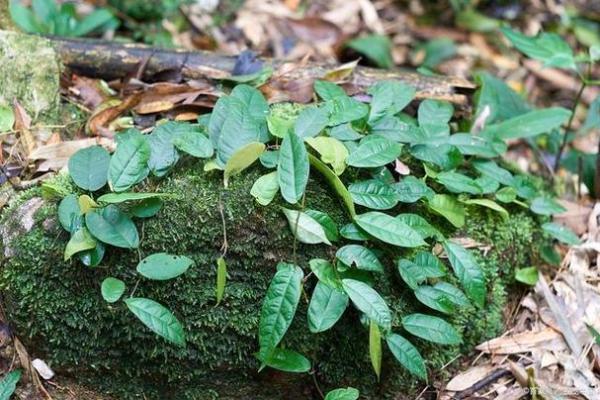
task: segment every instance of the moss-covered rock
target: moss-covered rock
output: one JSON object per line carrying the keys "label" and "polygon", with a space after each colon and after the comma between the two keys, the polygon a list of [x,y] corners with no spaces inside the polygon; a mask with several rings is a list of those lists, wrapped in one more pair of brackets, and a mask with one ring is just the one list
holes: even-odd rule
{"label": "moss-covered rock", "polygon": [[[111,248],[101,267],[89,269],[76,262],[62,262],[62,254],[68,236],[56,221],[56,202],[45,202],[34,214],[35,224],[29,229],[20,228],[14,218],[23,204],[40,196],[40,189],[30,190],[16,200],[4,214],[2,225],[22,230],[2,243],[14,253],[3,261],[0,284],[6,300],[6,311],[19,337],[27,343],[34,356],[44,358],[59,373],[72,375],[120,398],[175,399],[264,399],[313,398],[315,391],[311,377],[267,371],[257,374],[259,365],[253,355],[258,349],[257,333],[260,306],[267,286],[279,260],[293,261],[292,238],[286,221],[277,204],[264,207],[257,205],[249,194],[252,183],[263,172],[256,168],[235,178],[226,191],[216,173],[201,173],[201,165],[191,165],[157,184],[157,190],[179,194],[179,199],[168,201],[158,215],[138,224],[143,239],[139,253]],[[505,222],[492,212],[471,213],[466,235],[492,247],[480,260],[488,280],[489,294],[485,309],[466,308],[451,319],[466,340],[463,347],[439,347],[415,339],[432,373],[473,344],[496,334],[502,326],[502,309],[507,299],[506,289],[515,268],[526,265],[537,233],[534,222],[528,214],[518,213]],[[389,352],[384,352],[384,366],[381,382],[377,383],[368,359],[368,332],[353,309],[349,308],[339,323],[330,331],[316,335],[309,333],[306,321],[306,304],[304,300],[283,343],[313,360],[317,379],[323,389],[349,385],[360,388],[364,395],[377,399],[411,393],[420,384],[399,367]],[[152,298],[170,308],[185,326],[188,344],[186,349],[176,348],[154,335],[130,314],[122,303],[106,304],[100,294],[100,283],[106,276],[115,276],[126,282],[129,293],[137,284],[136,295]],[[196,264],[180,278],[165,282],[138,281],[135,269],[139,257],[162,251],[188,255]],[[409,312],[426,311],[425,307],[417,304],[398,276],[393,259],[383,259],[387,270],[385,276],[377,278],[376,287],[384,294],[394,314],[394,331],[401,332],[399,317]],[[341,225],[347,218],[336,197],[327,190],[324,183],[312,181],[307,190],[307,207],[327,212]],[[223,230],[219,208],[220,201],[223,205],[229,247],[227,257],[229,277],[224,300],[219,306],[215,305],[216,262],[223,240]],[[306,269],[311,257],[332,258],[335,247],[299,245],[296,262]]]}

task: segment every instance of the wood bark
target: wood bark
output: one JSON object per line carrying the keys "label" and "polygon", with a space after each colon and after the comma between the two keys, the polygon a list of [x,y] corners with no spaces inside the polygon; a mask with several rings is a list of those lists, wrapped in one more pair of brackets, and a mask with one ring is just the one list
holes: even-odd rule
{"label": "wood bark", "polygon": [[[77,73],[107,79],[121,78],[136,71],[144,63],[144,78],[151,78],[161,73],[172,71],[178,71],[184,79],[223,78],[230,76],[237,57],[202,51],[190,51],[166,49],[159,49],[137,44],[125,44],[101,41],[52,38],[63,63]],[[345,85],[352,88],[354,92],[363,92],[375,82],[390,79],[398,80],[415,87],[418,99],[428,98],[449,101],[464,108],[470,103],[470,98],[475,88],[474,84],[461,78],[421,75],[415,72],[399,70],[383,70],[357,66],[351,75],[344,80]],[[308,63],[304,65],[299,64],[276,79],[291,82],[311,82],[324,76],[329,71],[335,69],[337,65],[318,63]],[[276,72],[285,62],[268,59],[262,59],[266,64],[270,64]]]}

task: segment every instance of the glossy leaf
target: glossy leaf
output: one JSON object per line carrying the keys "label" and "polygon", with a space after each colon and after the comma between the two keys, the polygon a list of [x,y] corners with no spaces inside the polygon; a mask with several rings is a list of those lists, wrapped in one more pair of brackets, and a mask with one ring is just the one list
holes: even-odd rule
{"label": "glossy leaf", "polygon": [[354,202],[357,204],[373,209],[380,210],[392,209],[398,202],[398,196],[394,187],[376,179],[371,180],[352,183],[348,188]]}
{"label": "glossy leaf", "polygon": [[222,301],[225,291],[227,276],[227,265],[223,257],[219,257],[217,260],[217,271],[216,292],[216,296],[217,306]]}
{"label": "glossy leaf", "polygon": [[390,80],[377,82],[369,88],[368,93],[373,97],[370,104],[369,123],[379,119],[385,115],[392,115],[396,114],[406,107],[413,99],[416,93],[414,88],[398,81]]}
{"label": "glossy leaf", "polygon": [[384,299],[372,288],[364,282],[352,279],[343,279],[342,283],[344,290],[348,295],[355,307],[376,323],[386,331],[391,329],[391,313]]}
{"label": "glossy leaf", "polygon": [[95,248],[97,243],[95,239],[90,235],[88,231],[85,227],[81,227],[72,234],[70,239],[65,248],[64,253],[64,261],[69,260],[74,254],[78,253]]}
{"label": "glossy leaf", "polygon": [[334,190],[341,200],[345,206],[349,214],[352,219],[355,215],[355,209],[353,201],[351,196],[346,187],[336,174],[322,162],[315,157],[309,154],[310,165],[322,174],[326,181]]}
{"label": "glossy leaf", "polygon": [[327,393],[324,400],[358,400],[360,394],[358,390],[354,388],[349,387],[347,388],[341,388],[333,390]]}
{"label": "glossy leaf", "polygon": [[402,145],[379,135],[369,135],[361,140],[357,148],[352,151],[348,157],[347,161],[348,165],[363,168],[370,168],[383,166],[395,160],[402,153]]}
{"label": "glossy leaf", "polygon": [[445,218],[453,225],[458,228],[462,227],[465,222],[466,213],[463,205],[452,196],[443,194],[437,194],[432,197],[428,203],[429,208]]}
{"label": "glossy leaf", "polygon": [[409,260],[404,259],[400,259],[398,262],[398,271],[400,275],[403,280],[411,289],[415,290],[422,283],[427,279],[427,276],[421,267],[415,263]]}
{"label": "glossy leaf", "polygon": [[163,202],[161,198],[155,197],[142,200],[128,208],[128,211],[132,216],[140,218],[148,218],[153,216],[157,214],[160,210],[162,208]]}
{"label": "glossy leaf", "polygon": [[380,240],[387,243],[402,247],[417,247],[426,244],[419,233],[404,223],[386,214],[379,212],[369,212],[355,217],[354,222],[361,228],[371,235]]}
{"label": "glossy leaf", "polygon": [[490,160],[485,161],[477,160],[473,162],[474,168],[483,175],[496,180],[502,184],[509,186],[513,184],[513,175],[507,170],[498,166],[495,162]]}
{"label": "glossy leaf", "polygon": [[369,109],[367,105],[353,98],[346,96],[334,97],[328,104],[331,111],[329,118],[328,125],[334,126],[362,119],[366,117],[369,111]]}
{"label": "glossy leaf", "polygon": [[150,135],[145,136],[150,147],[150,157],[148,161],[148,166],[154,175],[160,177],[166,175],[179,159],[179,154],[176,149],[174,143],[178,138],[191,130],[191,125],[185,123],[173,121],[170,121],[157,125],[153,130]]}
{"label": "glossy leaf", "polygon": [[359,241],[368,240],[372,237],[363,230],[361,229],[354,223],[350,223],[343,226],[340,230],[340,235],[345,238],[351,240],[357,240]]}
{"label": "glossy leaf", "polygon": [[335,289],[319,280],[315,287],[309,305],[307,314],[309,330],[313,333],[323,332],[331,328],[340,319],[347,307],[349,299],[345,293]]}
{"label": "glossy leaf", "polygon": [[466,249],[460,245],[447,241],[442,244],[448,256],[449,261],[465,292],[470,299],[480,307],[484,306],[486,294],[486,285],[484,273],[471,253]]}
{"label": "glossy leaf", "polygon": [[254,183],[251,189],[250,193],[256,200],[260,204],[264,206],[269,205],[276,195],[279,190],[279,185],[278,180],[277,171],[273,171],[258,178]]}
{"label": "glossy leaf", "polygon": [[267,366],[281,371],[295,373],[304,373],[310,371],[311,367],[310,361],[304,356],[296,351],[280,348],[276,348],[267,358],[261,358],[261,361]]}
{"label": "glossy leaf", "polygon": [[395,218],[400,221],[407,225],[416,231],[424,238],[435,237],[439,238],[443,236],[439,231],[430,224],[422,217],[416,214],[406,213],[408,214],[398,214]]}
{"label": "glossy leaf", "polygon": [[319,281],[328,286],[341,292],[342,292],[342,284],[337,272],[334,267],[329,261],[322,259],[311,259],[309,262],[310,269],[318,279]]}
{"label": "glossy leaf", "polygon": [[461,153],[465,155],[470,155],[488,158],[496,157],[500,155],[494,148],[490,142],[481,136],[477,136],[466,133],[457,133],[450,136],[448,143],[458,148]]}
{"label": "glossy leaf", "polygon": [[575,245],[580,244],[580,240],[578,236],[572,231],[568,228],[562,225],[553,222],[549,222],[542,225],[543,231],[547,233],[554,238],[565,244],[570,245]]}
{"label": "glossy leaf", "polygon": [[346,96],[346,94],[343,88],[331,82],[326,81],[322,80],[316,80],[314,83],[314,89],[317,94],[321,99],[326,101],[334,99],[335,97]]}
{"label": "glossy leaf", "polygon": [[548,216],[561,213],[566,211],[566,209],[552,198],[544,197],[536,197],[532,202],[530,206],[531,211],[537,214],[544,215]]}
{"label": "glossy leaf", "polygon": [[314,138],[306,138],[305,141],[320,154],[321,159],[324,163],[332,165],[331,166],[336,175],[341,175],[344,171],[346,167],[346,160],[348,156],[348,151],[344,144],[335,138],[321,136]]}
{"label": "glossy leaf", "polygon": [[480,186],[471,178],[465,175],[458,173],[449,171],[451,172],[441,172],[436,178],[437,181],[446,187],[447,190],[453,193],[467,193],[476,195],[481,194],[482,191]]}
{"label": "glossy leaf", "polygon": [[214,150],[211,141],[201,132],[194,129],[190,129],[173,139],[173,143],[176,148],[194,157],[201,158],[209,158],[213,156]]}
{"label": "glossy leaf", "polygon": [[117,247],[126,248],[137,248],[139,245],[139,237],[137,229],[135,225],[131,219],[114,205],[109,205],[103,209],[87,213],[85,217],[86,226],[92,235],[103,242]]}
{"label": "glossy leaf", "polygon": [[391,352],[401,365],[414,375],[423,380],[427,380],[427,372],[424,360],[415,346],[402,336],[392,333],[386,337],[386,342]]}
{"label": "glossy leaf", "polygon": [[329,241],[335,241],[339,240],[339,234],[336,222],[326,213],[317,210],[307,209],[304,212],[309,216],[316,220],[323,228],[327,237]]}
{"label": "glossy leaf", "polygon": [[497,212],[501,215],[504,220],[507,220],[509,217],[509,212],[505,208],[501,206],[497,203],[492,200],[488,199],[469,199],[464,201],[465,204],[472,205],[477,205],[488,208]]}
{"label": "glossy leaf", "polygon": [[69,158],[68,164],[69,174],[77,186],[84,190],[91,191],[95,191],[103,187],[107,182],[108,171],[111,158],[109,153],[102,146],[93,146],[79,150]]}
{"label": "glossy leaf", "polygon": [[454,303],[450,301],[447,297],[444,292],[436,289],[435,287],[425,285],[417,287],[414,291],[415,296],[420,302],[429,307],[437,311],[447,314],[452,314],[455,310]]}
{"label": "glossy leaf", "polygon": [[148,174],[148,168],[147,164],[150,157],[150,147],[145,137],[141,136],[134,136],[120,143],[111,158],[108,173],[108,179],[111,189],[116,192],[122,192],[128,190],[130,187],[144,179]]}
{"label": "glossy leaf", "polygon": [[74,220],[80,218],[81,218],[81,214],[78,202],[78,198],[75,194],[71,194],[63,198],[59,204],[58,209],[58,218],[61,225],[66,231],[71,232]]}
{"label": "glossy leaf", "polygon": [[542,133],[546,133],[558,128],[569,119],[572,111],[559,107],[545,108],[547,109],[535,110],[515,117],[497,124],[491,125],[485,128],[481,135],[487,137],[493,137],[504,140],[509,139],[517,139],[533,137]]}
{"label": "glossy leaf", "polygon": [[380,330],[378,325],[375,321],[371,320],[369,323],[369,353],[371,364],[376,375],[378,380],[380,379],[382,359],[382,354],[381,335]]}
{"label": "glossy leaf", "polygon": [[394,185],[398,200],[405,203],[413,203],[424,197],[431,198],[435,193],[432,189],[427,186],[424,181],[413,176],[406,176],[399,182]]}
{"label": "glossy leaf", "polygon": [[153,198],[168,197],[173,195],[167,193],[160,193],[152,192],[148,193],[140,192],[123,192],[119,193],[108,193],[101,196],[96,201],[103,203],[116,204],[125,202],[130,201],[139,201]]}
{"label": "glossy leaf", "polygon": [[170,311],[162,305],[150,299],[137,297],[131,297],[124,300],[129,310],[145,325],[156,334],[164,338],[168,341],[182,347],[186,345],[185,334],[182,325]]}
{"label": "glossy leaf", "polygon": [[329,111],[324,107],[310,106],[303,109],[299,114],[294,125],[294,132],[298,137],[303,138],[315,137],[322,131],[323,131],[328,124],[329,120]]}
{"label": "glossy leaf", "polygon": [[282,195],[287,202],[294,204],[298,202],[303,196],[308,181],[309,173],[309,165],[308,154],[301,138],[294,134],[289,134],[282,142],[280,150],[278,166],[277,165],[278,181]]}
{"label": "glossy leaf", "polygon": [[174,278],[186,272],[190,266],[192,266],[194,262],[190,258],[179,255],[173,255],[165,253],[154,253],[139,262],[136,269],[139,274],[149,279],[156,280],[166,280]]}
{"label": "glossy leaf", "polygon": [[384,270],[383,266],[375,254],[369,249],[360,245],[350,244],[344,246],[337,250],[336,254],[336,258],[348,266],[354,266],[359,269],[368,271],[383,272]]}
{"label": "glossy leaf", "polygon": [[104,300],[109,303],[114,303],[120,299],[123,294],[125,290],[125,284],[122,280],[112,277],[107,277],[102,281],[101,288],[101,293]]}
{"label": "glossy leaf", "polygon": [[449,323],[442,319],[437,317],[417,313],[408,315],[402,318],[402,326],[410,333],[418,337],[431,342],[440,344],[451,345],[461,344],[462,340],[460,335]]}
{"label": "glossy leaf", "polygon": [[446,275],[446,268],[442,262],[434,255],[430,252],[426,251],[420,251],[414,257],[413,261],[421,270],[424,275],[428,278],[438,278],[442,277]]}
{"label": "glossy leaf", "polygon": [[487,107],[489,115],[485,122],[491,124],[503,121],[527,112],[531,109],[523,97],[516,92],[508,85],[503,81],[486,72],[475,74],[476,81],[481,85],[476,100],[476,115],[480,116]]}
{"label": "glossy leaf", "polygon": [[104,244],[101,242],[97,241],[96,246],[92,249],[84,251],[78,254],[80,261],[86,266],[91,267],[95,267],[99,265],[103,258],[106,250]]}
{"label": "glossy leaf", "polygon": [[459,289],[450,283],[441,281],[436,283],[433,287],[437,290],[443,292],[448,300],[454,304],[458,306],[469,306],[470,302],[464,293]]}
{"label": "glossy leaf", "polygon": [[327,237],[323,227],[316,220],[305,213],[294,210],[282,208],[283,211],[288,220],[292,233],[300,242],[308,244],[314,244],[325,243],[331,246],[331,243]]}
{"label": "glossy leaf", "polygon": [[15,121],[15,117],[12,108],[4,105],[0,105],[0,133],[11,131],[13,127]]}

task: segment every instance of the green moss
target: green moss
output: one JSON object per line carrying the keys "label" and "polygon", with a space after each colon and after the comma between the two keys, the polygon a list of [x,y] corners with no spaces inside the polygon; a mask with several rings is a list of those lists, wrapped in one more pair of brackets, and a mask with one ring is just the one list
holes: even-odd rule
{"label": "green moss", "polygon": [[[159,215],[138,224],[143,239],[140,251],[142,257],[158,251],[184,254],[194,259],[196,265],[180,278],[164,282],[140,281],[135,294],[155,299],[171,309],[184,324],[188,340],[187,349],[174,348],[150,332],[130,314],[121,302],[110,306],[101,299],[99,284],[106,276],[114,276],[124,280],[130,292],[138,280],[135,270],[138,253],[111,249],[101,267],[89,269],[76,262],[64,263],[61,256],[67,237],[55,220],[56,204],[48,202],[36,215],[36,227],[11,245],[19,250],[15,257],[3,260],[0,285],[7,300],[6,309],[18,335],[55,369],[64,374],[70,374],[122,399],[145,398],[209,399],[216,398],[276,399],[281,398],[311,398],[315,393],[309,375],[280,374],[269,370],[257,375],[258,364],[252,355],[257,349],[257,328],[262,298],[279,260],[292,261],[292,239],[285,219],[276,204],[265,207],[256,204],[248,193],[253,181],[264,172],[256,168],[235,177],[226,191],[217,173],[202,173],[200,164],[192,164],[158,184],[158,190],[177,194],[179,199],[167,202]],[[439,347],[415,339],[432,373],[474,344],[496,334],[502,326],[502,311],[514,268],[526,265],[532,242],[537,237],[534,220],[523,212],[504,222],[496,214],[472,210],[466,235],[493,246],[485,257],[479,257],[490,286],[488,305],[484,309],[466,308],[451,320],[466,338],[464,347]],[[331,331],[316,335],[308,333],[306,321],[306,304],[303,300],[283,344],[304,353],[314,361],[318,380],[323,388],[351,385],[359,388],[367,398],[386,398],[415,391],[419,383],[398,366],[389,352],[385,351],[382,381],[378,384],[369,369],[367,329],[359,322],[358,313],[351,307]],[[398,322],[405,313],[427,310],[416,302],[397,274],[393,258],[409,254],[397,253],[383,259],[387,272],[377,279],[376,286],[385,297],[394,313],[394,331],[402,332]],[[307,207],[327,212],[341,225],[348,222],[338,199],[326,190],[323,182],[311,182],[307,195]],[[219,201],[224,207],[229,248],[226,258],[230,275],[223,304],[215,306],[216,261],[223,241]],[[307,270],[307,262],[311,257],[332,258],[335,247],[299,245],[297,262]],[[39,189],[28,192],[7,211],[1,223],[7,223],[12,213],[24,200],[40,194]]]}

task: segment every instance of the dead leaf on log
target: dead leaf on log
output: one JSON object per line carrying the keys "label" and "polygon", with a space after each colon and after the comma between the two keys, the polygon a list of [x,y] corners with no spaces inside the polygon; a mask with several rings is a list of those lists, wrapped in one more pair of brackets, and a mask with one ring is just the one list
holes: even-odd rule
{"label": "dead leaf on log", "polygon": [[126,97],[123,101],[117,100],[109,100],[110,103],[103,107],[103,105],[99,106],[99,109],[91,116],[86,125],[86,132],[99,136],[112,137],[113,134],[108,127],[108,125],[122,114],[128,111],[137,105],[141,99],[142,93],[136,93]]}
{"label": "dead leaf on log", "polygon": [[25,156],[28,156],[34,149],[36,145],[35,140],[32,134],[31,129],[31,118],[24,109],[19,102],[15,99],[13,102],[13,110],[15,117],[14,130],[19,133],[19,136],[21,140],[22,146],[25,152]]}
{"label": "dead leaf on log", "polygon": [[38,171],[49,171],[47,170],[57,171],[66,166],[69,158],[78,150],[95,145],[101,145],[110,151],[114,150],[115,145],[112,140],[105,138],[87,138],[89,139],[84,139],[60,142],[59,143],[41,146],[36,149],[29,155],[29,159],[33,161],[44,161],[38,168]]}

